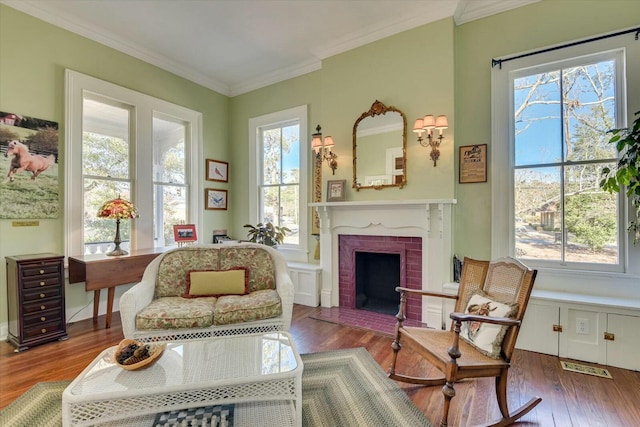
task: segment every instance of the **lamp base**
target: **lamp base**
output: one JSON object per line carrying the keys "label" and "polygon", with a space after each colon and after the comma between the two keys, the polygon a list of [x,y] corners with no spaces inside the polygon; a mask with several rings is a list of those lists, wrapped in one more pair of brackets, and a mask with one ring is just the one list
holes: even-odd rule
{"label": "lamp base", "polygon": [[121,249],[118,245],[114,250],[106,253],[107,256],[117,256],[128,255],[128,251]]}
{"label": "lamp base", "polygon": [[106,253],[107,256],[119,256],[126,255],[129,253],[128,252],[120,248],[121,239],[120,236],[120,221],[118,218],[116,221],[116,235],[114,241],[114,246],[115,244],[114,250]]}

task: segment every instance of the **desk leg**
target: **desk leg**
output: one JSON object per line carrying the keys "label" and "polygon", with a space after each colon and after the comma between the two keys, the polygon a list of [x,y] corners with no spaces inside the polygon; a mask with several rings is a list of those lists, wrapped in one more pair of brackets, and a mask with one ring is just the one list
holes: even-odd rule
{"label": "desk leg", "polygon": [[115,287],[109,287],[108,290],[107,310],[106,315],[106,329],[110,328],[111,324],[112,315],[113,303],[114,299]]}
{"label": "desk leg", "polygon": [[96,322],[98,317],[99,310],[100,296],[101,290],[99,289],[94,291],[93,313],[93,321]]}

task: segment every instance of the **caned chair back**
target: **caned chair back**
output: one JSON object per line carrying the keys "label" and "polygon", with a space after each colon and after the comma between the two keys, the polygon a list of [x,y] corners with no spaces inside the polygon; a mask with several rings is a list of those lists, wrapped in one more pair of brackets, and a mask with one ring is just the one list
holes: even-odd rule
{"label": "caned chair back", "polygon": [[[518,303],[518,309],[515,319],[522,321],[535,279],[537,271],[529,268],[517,260],[510,257],[505,257],[488,262],[465,258],[463,264],[458,297],[455,312],[465,312],[467,303],[472,294],[479,289],[492,298],[498,301],[508,303],[514,302]],[[520,327],[510,327],[502,343],[502,351],[508,361],[511,357]]]}

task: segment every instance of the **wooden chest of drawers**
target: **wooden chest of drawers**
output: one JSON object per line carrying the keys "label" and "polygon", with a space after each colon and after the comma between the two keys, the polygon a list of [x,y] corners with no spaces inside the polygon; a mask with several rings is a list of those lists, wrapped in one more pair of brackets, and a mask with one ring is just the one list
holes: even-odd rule
{"label": "wooden chest of drawers", "polygon": [[13,256],[6,257],[7,277],[8,315],[9,326],[8,331],[8,341],[16,347],[19,352],[32,346],[55,340],[67,339],[65,309],[64,256],[44,252],[40,254]]}

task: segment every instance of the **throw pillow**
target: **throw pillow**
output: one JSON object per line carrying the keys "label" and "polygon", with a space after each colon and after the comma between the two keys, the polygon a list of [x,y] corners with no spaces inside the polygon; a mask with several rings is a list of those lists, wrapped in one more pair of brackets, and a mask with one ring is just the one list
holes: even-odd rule
{"label": "throw pillow", "polygon": [[187,285],[186,293],[182,296],[186,298],[209,297],[217,297],[225,295],[243,295],[249,293],[249,269],[242,267],[237,267],[227,270],[192,270],[188,272],[186,277]]}
{"label": "throw pillow", "polygon": [[[471,321],[462,323],[460,336],[466,341],[484,354],[492,358],[497,359],[501,357],[501,345],[509,326],[498,325]],[[471,314],[476,314],[493,317],[499,317],[514,318],[518,310],[518,303],[505,303],[496,301],[479,289],[476,293],[472,294],[465,306],[465,312]]]}

